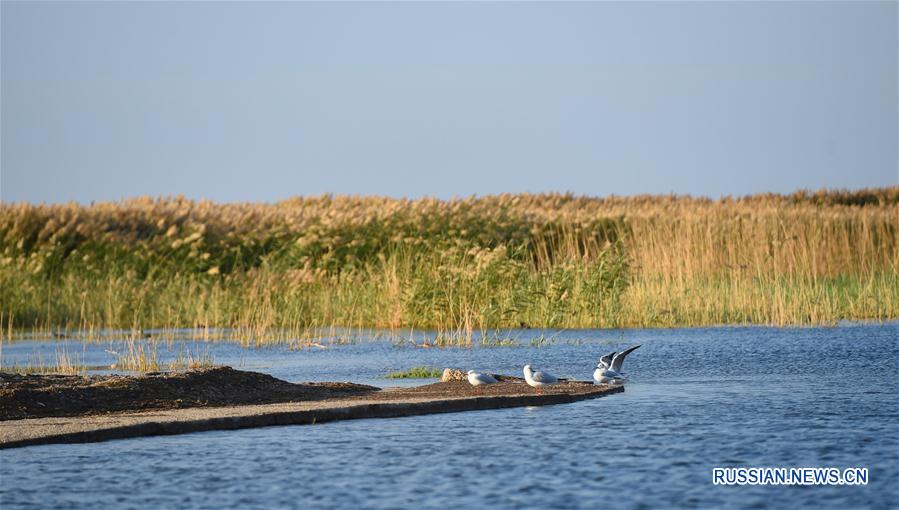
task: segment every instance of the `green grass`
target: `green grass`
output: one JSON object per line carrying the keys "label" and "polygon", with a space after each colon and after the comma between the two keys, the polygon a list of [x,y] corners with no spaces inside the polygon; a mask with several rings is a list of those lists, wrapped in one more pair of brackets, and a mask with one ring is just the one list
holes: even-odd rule
{"label": "green grass", "polygon": [[[86,331],[89,338],[107,329],[194,328],[208,333],[228,329],[228,338],[250,343],[292,342],[300,349],[327,328],[409,328],[437,330],[434,346],[470,346],[482,331],[507,328],[661,327],[727,324],[832,324],[840,320],[886,320],[899,318],[899,186],[876,190],[768,195],[714,201],[684,197],[589,198],[566,195],[505,195],[445,201],[339,197],[293,199],[277,204],[217,204],[176,199],[142,199],[91,206],[0,204],[0,337],[12,338],[22,331]],[[153,366],[152,353],[121,353],[125,364]],[[487,339],[484,345],[515,345],[514,339]]]}
{"label": "green grass", "polygon": [[11,327],[80,330],[107,328],[135,329],[157,327],[232,328],[239,337],[265,342],[275,336],[303,337],[308,331],[338,325],[349,327],[408,327],[439,330],[437,345],[468,345],[475,332],[494,327],[519,327],[521,323],[551,327],[616,319],[615,305],[625,287],[626,262],[622,253],[613,246],[591,258],[567,261],[547,268],[533,266],[524,255],[505,248],[475,253],[459,250],[437,251],[396,247],[385,250],[383,262],[364,269],[328,275],[307,282],[291,279],[289,270],[268,266],[214,278],[204,274],[155,272],[144,277],[117,264],[105,265],[103,271],[64,265],[58,278],[0,267],[0,302],[8,312],[0,320]]}
{"label": "green grass", "polygon": [[440,378],[442,375],[442,370],[435,367],[417,366],[404,371],[391,372],[385,375],[384,378],[389,379],[417,379]]}

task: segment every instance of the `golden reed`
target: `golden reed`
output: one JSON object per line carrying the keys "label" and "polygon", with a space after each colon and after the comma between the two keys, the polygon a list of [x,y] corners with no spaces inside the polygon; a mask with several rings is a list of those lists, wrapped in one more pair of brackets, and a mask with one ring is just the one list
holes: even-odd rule
{"label": "golden reed", "polygon": [[84,206],[76,204],[1,204],[0,214],[0,330],[72,328],[81,329],[171,327],[232,328],[248,338],[277,339],[313,328],[332,326],[419,327],[461,332],[500,327],[636,327],[726,324],[830,324],[840,320],[892,320],[899,316],[899,186],[880,189],[769,194],[714,200],[681,196],[585,197],[556,194],[508,194],[447,200],[335,196],[296,198],[272,204],[217,203],[176,198],[143,198]]}

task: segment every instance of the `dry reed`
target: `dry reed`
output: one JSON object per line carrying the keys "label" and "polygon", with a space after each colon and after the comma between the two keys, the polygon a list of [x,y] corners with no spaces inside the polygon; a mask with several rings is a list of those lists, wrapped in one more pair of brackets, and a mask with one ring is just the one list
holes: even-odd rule
{"label": "dry reed", "polygon": [[444,201],[329,196],[293,199],[273,204],[231,204],[143,198],[89,206],[0,204],[0,330],[12,338],[14,329],[73,329],[96,332],[106,328],[228,328],[230,337],[256,343],[306,337],[310,331],[331,326],[424,327],[441,330],[447,342],[462,344],[476,332],[499,327],[622,327],[727,324],[830,324],[842,319],[883,320],[899,318],[899,187],[848,192],[829,191],[719,199],[661,196],[592,198],[567,195],[502,195]]}

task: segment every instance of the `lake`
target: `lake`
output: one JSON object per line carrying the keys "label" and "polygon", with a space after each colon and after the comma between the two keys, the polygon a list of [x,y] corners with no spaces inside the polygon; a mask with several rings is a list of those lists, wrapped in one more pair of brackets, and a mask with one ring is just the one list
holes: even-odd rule
{"label": "lake", "polygon": [[[290,381],[351,381],[382,386],[430,382],[383,379],[385,373],[421,365],[478,369],[518,375],[528,362],[560,376],[588,379],[598,356],[634,344],[643,344],[624,363],[629,377],[625,393],[566,405],[510,409],[131,439],[93,444],[40,446],[0,451],[0,502],[4,510],[33,507],[86,508],[213,508],[230,507],[253,508],[444,508],[456,506],[507,508],[896,508],[899,490],[899,326],[892,324],[811,328],[734,327],[662,330],[619,330],[511,331],[519,346],[423,349],[379,339],[295,351],[279,346],[250,349],[231,343],[177,342],[172,348],[211,353],[217,363],[271,374]],[[713,467],[866,467],[870,473],[867,486],[716,486],[711,483]],[[3,364],[24,363],[40,355],[51,362],[60,342],[30,340],[3,345]],[[65,342],[88,365],[110,365],[116,345]]]}

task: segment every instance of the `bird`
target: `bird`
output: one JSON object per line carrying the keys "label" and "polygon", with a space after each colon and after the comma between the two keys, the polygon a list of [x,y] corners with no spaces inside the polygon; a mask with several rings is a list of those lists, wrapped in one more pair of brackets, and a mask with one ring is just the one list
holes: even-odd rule
{"label": "bird", "polygon": [[537,389],[538,393],[541,387],[558,383],[558,378],[546,372],[538,370],[532,370],[530,363],[524,366],[523,371],[527,384]]}
{"label": "bird", "polygon": [[601,357],[593,374],[594,381],[599,384],[622,383],[625,377],[621,371],[625,357],[630,353],[640,347],[640,344],[620,352],[612,352]]}
{"label": "bird", "polygon": [[642,346],[640,345],[636,345],[616,354],[612,358],[610,367],[614,372],[622,373],[622,368],[625,357],[632,352]]}
{"label": "bird", "polygon": [[611,366],[612,360],[617,352],[615,351],[605,355],[600,358],[598,364],[603,365],[604,365],[608,368],[612,367]]}
{"label": "bird", "polygon": [[493,384],[498,382],[492,375],[484,373],[479,373],[472,370],[467,371],[467,378],[469,383],[473,386],[479,386],[484,385]]}
{"label": "bird", "polygon": [[624,378],[617,372],[612,370],[607,366],[601,362],[597,364],[597,365],[593,375],[594,380],[596,384],[607,384],[621,382]]}

